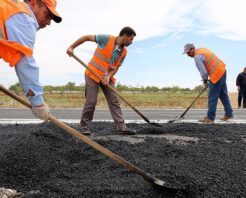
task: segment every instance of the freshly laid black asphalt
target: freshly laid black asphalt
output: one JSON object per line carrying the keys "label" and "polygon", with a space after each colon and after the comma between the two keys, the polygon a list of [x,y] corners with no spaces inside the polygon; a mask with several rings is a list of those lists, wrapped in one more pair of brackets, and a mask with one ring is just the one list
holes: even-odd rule
{"label": "freshly laid black asphalt", "polygon": [[[25,198],[51,198],[128,197],[158,197],[162,197],[223,198],[246,198],[246,125],[242,124],[208,125],[193,124],[189,123],[183,124],[162,124],[162,128],[144,124],[129,124],[128,126],[137,130],[138,134],[129,138],[136,139],[135,143],[124,141],[114,140],[106,137],[117,136],[113,123],[94,122],[92,129],[94,133],[92,138],[98,143],[114,152],[140,168],[173,186],[186,188],[177,192],[171,192],[154,186],[146,181],[142,177],[130,172],[109,158],[68,134],[63,130],[50,123],[19,125],[0,125],[0,186],[13,188],[23,193]],[[183,142],[177,139],[169,140],[163,135],[178,137],[190,137],[189,141]],[[78,129],[79,125],[70,125]],[[141,137],[143,141],[137,141]]]}

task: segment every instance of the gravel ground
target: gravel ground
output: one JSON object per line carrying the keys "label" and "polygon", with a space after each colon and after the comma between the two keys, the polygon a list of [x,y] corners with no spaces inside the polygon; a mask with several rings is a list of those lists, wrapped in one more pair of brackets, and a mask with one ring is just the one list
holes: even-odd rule
{"label": "gravel ground", "polygon": [[[98,143],[114,152],[145,171],[174,186],[179,186],[186,189],[175,193],[156,188],[140,176],[130,172],[112,160],[71,136],[64,131],[50,123],[23,125],[0,125],[0,186],[13,188],[25,194],[21,197],[30,198],[59,198],[133,197],[145,198],[156,197],[164,197],[225,198],[246,198],[246,125],[240,124],[212,125],[188,124],[162,124],[163,128],[142,124],[128,124],[139,132],[136,136],[120,136],[116,134],[114,125],[110,123],[94,122],[92,129],[95,133],[90,137]],[[70,125],[76,129],[79,125]]]}

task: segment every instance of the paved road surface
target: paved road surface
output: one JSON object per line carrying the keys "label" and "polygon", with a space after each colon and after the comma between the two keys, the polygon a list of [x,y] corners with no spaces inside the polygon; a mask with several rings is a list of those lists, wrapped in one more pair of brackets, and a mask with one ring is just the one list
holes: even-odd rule
{"label": "paved road surface", "polygon": [[[153,110],[139,109],[145,116],[151,120],[158,120],[165,121],[173,119],[177,116],[180,116],[184,111],[184,109],[169,109]],[[36,119],[32,114],[29,109],[0,109],[0,120],[32,119]],[[55,116],[60,119],[69,120],[79,120],[81,116],[81,109],[51,109],[51,113]],[[194,109],[188,111],[183,120],[198,120],[206,115],[206,109]],[[112,120],[111,116],[108,110],[96,110],[94,117],[94,120]],[[124,116],[126,120],[142,120],[140,116],[130,109],[123,110]],[[234,120],[246,120],[246,109],[234,109]],[[217,111],[217,119],[223,116],[224,113],[221,109]]]}

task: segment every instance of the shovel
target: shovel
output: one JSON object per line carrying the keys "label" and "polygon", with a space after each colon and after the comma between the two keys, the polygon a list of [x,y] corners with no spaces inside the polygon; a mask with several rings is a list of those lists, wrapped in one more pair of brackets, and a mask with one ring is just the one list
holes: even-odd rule
{"label": "shovel", "polygon": [[[180,190],[184,190],[183,188],[175,187],[173,187],[169,185],[165,182],[148,173],[132,164],[124,159],[118,155],[112,152],[106,148],[100,145],[94,141],[79,132],[79,131],[72,128],[66,124],[60,121],[55,117],[50,114],[49,116],[49,120],[56,125],[63,129],[67,132],[85,143],[101,153],[107,156],[130,171],[137,174],[141,176],[147,181],[153,184],[154,186],[159,187],[172,192],[177,192]],[[23,99],[17,95],[13,93],[0,84],[0,90],[6,94],[7,95],[19,102],[30,109],[33,107],[27,102]]]}
{"label": "shovel", "polygon": [[207,89],[209,87],[205,86],[204,88],[194,100],[184,112],[178,117],[172,120],[169,120],[168,123],[173,123],[179,121],[184,118],[185,115],[189,110],[192,106],[198,99]]}
{"label": "shovel", "polygon": [[[145,120],[148,124],[153,125],[160,127],[161,127],[163,126],[157,123],[152,122],[137,109],[133,106],[123,97],[111,86],[109,84],[105,85],[112,91],[122,100],[130,107],[142,118],[144,119],[142,120]],[[75,59],[87,69],[92,73],[101,81],[101,80],[100,76],[91,69],[80,59],[75,55],[73,53],[71,56]]]}

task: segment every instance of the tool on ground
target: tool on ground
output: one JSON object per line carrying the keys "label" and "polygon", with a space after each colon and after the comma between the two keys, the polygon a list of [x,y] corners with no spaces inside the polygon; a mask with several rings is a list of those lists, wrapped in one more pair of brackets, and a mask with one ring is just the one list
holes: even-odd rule
{"label": "tool on ground", "polygon": [[[111,86],[110,85],[106,85],[110,90],[117,94],[118,97],[122,100],[130,107],[144,120],[149,124],[154,125],[160,127],[161,127],[163,126],[157,123],[153,122],[152,122],[137,109],[133,106],[123,97]],[[97,77],[100,81],[102,80],[99,75],[98,75],[91,69],[80,59],[75,55],[73,53],[71,56],[75,59],[87,69]]]}
{"label": "tool on ground", "polygon": [[[124,159],[118,155],[112,152],[106,148],[100,145],[94,141],[82,134],[78,131],[72,128],[66,124],[62,122],[55,117],[50,114],[49,116],[49,120],[56,125],[60,127],[70,134],[87,144],[96,150],[102,153],[118,163],[128,170],[141,176],[147,181],[152,183],[154,186],[162,188],[169,191],[176,192],[180,190],[182,190],[182,188],[177,187],[173,187],[169,185],[165,182],[148,173],[132,164]],[[3,92],[7,95],[21,103],[27,107],[31,109],[32,107],[29,103],[17,95],[13,93],[0,84],[0,90]]]}
{"label": "tool on ground", "polygon": [[168,123],[173,123],[179,121],[184,118],[185,115],[189,110],[192,106],[204,92],[207,90],[208,86],[205,86],[204,88],[194,100],[182,114],[176,118],[172,120],[169,120]]}

